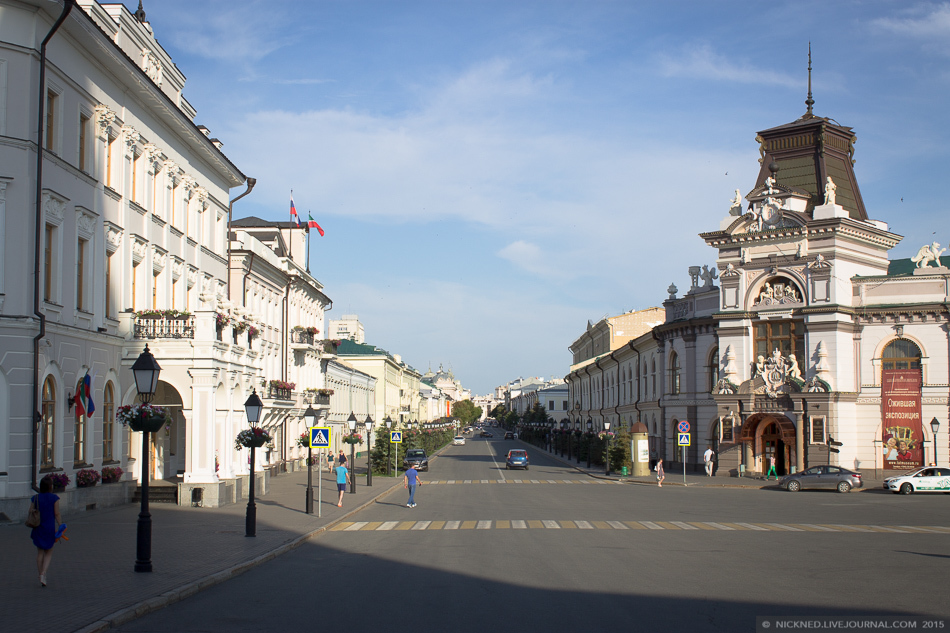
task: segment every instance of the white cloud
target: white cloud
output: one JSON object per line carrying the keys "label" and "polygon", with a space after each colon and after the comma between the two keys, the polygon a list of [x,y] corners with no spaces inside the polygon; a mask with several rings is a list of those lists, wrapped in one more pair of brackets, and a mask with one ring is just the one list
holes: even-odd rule
{"label": "white cloud", "polygon": [[928,5],[918,5],[908,10],[909,17],[893,17],[876,19],[872,23],[878,27],[896,34],[916,39],[927,40],[944,40],[950,36],[950,4],[942,3],[935,7]]}
{"label": "white cloud", "polygon": [[715,51],[707,44],[684,49],[678,55],[662,54],[658,55],[660,72],[662,76],[730,82],[763,86],[778,86],[792,88],[799,88],[803,85],[801,78],[796,78],[784,73],[779,73],[769,69],[758,68],[748,63],[737,62]]}

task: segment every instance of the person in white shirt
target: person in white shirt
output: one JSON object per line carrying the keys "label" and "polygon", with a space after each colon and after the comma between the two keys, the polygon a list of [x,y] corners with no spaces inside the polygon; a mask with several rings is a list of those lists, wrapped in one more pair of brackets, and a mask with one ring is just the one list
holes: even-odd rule
{"label": "person in white shirt", "polygon": [[710,446],[707,446],[707,450],[705,451],[704,456],[705,469],[707,476],[711,477],[713,472],[714,460],[714,453]]}

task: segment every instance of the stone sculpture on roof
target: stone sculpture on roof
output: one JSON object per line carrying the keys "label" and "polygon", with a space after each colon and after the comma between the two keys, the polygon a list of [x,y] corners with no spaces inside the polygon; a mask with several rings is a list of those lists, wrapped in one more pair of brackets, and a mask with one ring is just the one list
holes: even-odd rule
{"label": "stone sculpture on roof", "polygon": [[939,268],[941,267],[939,258],[942,253],[947,250],[939,247],[939,243],[934,242],[931,244],[922,246],[914,257],[911,258],[911,261],[916,263],[918,269],[926,267],[932,263],[934,267]]}
{"label": "stone sculpture on roof", "polygon": [[826,179],[826,183],[824,189],[825,198],[824,199],[824,205],[832,205],[836,204],[836,186],[831,177],[829,175]]}

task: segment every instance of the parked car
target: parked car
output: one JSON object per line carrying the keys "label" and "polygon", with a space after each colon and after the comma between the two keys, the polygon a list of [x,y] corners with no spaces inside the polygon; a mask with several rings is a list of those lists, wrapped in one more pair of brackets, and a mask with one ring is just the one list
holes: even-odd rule
{"label": "parked car", "polygon": [[428,472],[429,468],[428,458],[424,449],[409,449],[403,461],[403,468],[408,469],[411,465],[419,471],[424,471]]}
{"label": "parked car", "polygon": [[846,493],[853,488],[861,488],[864,484],[860,473],[836,466],[814,466],[797,473],[785,476],[779,481],[778,485],[791,492],[796,492],[805,488],[818,488],[835,489],[839,492]]}
{"label": "parked car", "polygon": [[523,449],[513,449],[508,452],[506,460],[506,469],[520,468],[529,469],[529,461],[527,451]]}
{"label": "parked car", "polygon": [[480,437],[486,437],[490,438],[494,436],[493,435],[490,431],[484,430],[482,430],[480,434],[479,433]]}
{"label": "parked car", "polygon": [[889,490],[895,493],[908,494],[919,492],[942,492],[950,495],[950,468],[926,467],[912,470],[901,475],[886,478],[883,486],[885,490]]}
{"label": "parked car", "polygon": [[504,439],[515,439],[515,435],[514,433],[509,431],[510,432],[506,432],[504,436]]}
{"label": "parked car", "polygon": [[465,438],[461,435],[454,437],[454,438],[452,442],[453,445],[465,445]]}

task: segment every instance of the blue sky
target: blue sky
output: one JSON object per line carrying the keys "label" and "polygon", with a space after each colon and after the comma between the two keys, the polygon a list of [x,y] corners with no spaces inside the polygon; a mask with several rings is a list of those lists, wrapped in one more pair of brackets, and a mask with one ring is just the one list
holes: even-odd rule
{"label": "blue sky", "polygon": [[814,112],[854,128],[857,135],[855,169],[869,214],[905,237],[891,257],[910,257],[923,242],[950,242],[945,187],[950,141],[950,3],[902,1],[576,1],[145,0],[144,8],[158,38],[188,79],[184,94],[242,172],[259,180],[254,192],[235,205],[235,215],[287,220],[290,190],[304,219],[309,211],[327,232],[312,240],[311,269],[335,303],[330,318],[355,312],[364,324],[369,342],[399,354],[420,371],[442,363],[477,394],[521,376],[564,376],[570,361],[568,346],[592,320],[662,303],[670,281],[687,288],[689,265],[715,264],[715,254],[697,235],[718,228],[736,188],[747,194],[758,172],[756,132],[795,120],[805,111],[808,42],[812,44]]}

